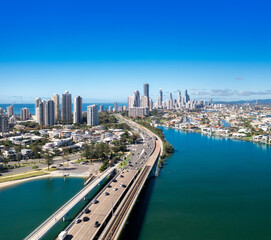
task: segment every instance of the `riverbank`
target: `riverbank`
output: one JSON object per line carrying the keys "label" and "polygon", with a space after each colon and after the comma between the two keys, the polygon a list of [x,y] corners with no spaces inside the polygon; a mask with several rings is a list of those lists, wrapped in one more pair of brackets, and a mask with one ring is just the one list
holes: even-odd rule
{"label": "riverbank", "polygon": [[260,145],[271,147],[271,141],[270,143],[259,141],[253,141],[253,139],[251,138],[246,137],[240,138],[229,136],[230,135],[216,134],[212,133],[212,134],[199,131],[191,129],[185,129],[174,127],[163,125],[157,125],[164,128],[173,129],[175,129],[181,131],[191,133],[195,133],[207,136],[219,137],[225,139],[229,139],[239,141],[250,142],[256,144],[262,144]]}

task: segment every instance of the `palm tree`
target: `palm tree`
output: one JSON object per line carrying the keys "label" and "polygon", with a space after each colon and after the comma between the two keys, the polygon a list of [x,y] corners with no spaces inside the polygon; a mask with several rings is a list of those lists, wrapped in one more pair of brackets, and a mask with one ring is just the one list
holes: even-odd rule
{"label": "palm tree", "polygon": [[53,161],[53,156],[47,151],[46,151],[43,156],[43,157],[45,160],[48,167],[48,171],[49,170],[49,166],[52,165]]}

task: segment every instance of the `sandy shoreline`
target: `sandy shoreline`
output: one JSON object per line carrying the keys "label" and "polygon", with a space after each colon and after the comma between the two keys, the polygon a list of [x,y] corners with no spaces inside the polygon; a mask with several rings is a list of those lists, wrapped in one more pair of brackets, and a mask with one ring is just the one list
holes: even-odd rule
{"label": "sandy shoreline", "polygon": [[[27,178],[18,180],[3,182],[4,183],[0,183],[0,189],[12,186],[12,185],[16,185],[27,181],[40,179],[45,178],[51,177],[55,178],[64,177],[62,173],[62,175],[60,174],[54,175],[56,174],[47,174],[45,175],[44,175],[32,177]],[[85,178],[86,176],[78,174],[69,174],[68,177],[76,177]]]}

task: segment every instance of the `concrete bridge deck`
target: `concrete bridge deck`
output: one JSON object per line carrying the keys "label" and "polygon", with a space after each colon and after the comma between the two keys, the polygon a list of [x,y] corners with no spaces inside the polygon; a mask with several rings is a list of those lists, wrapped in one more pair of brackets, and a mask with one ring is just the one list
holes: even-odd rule
{"label": "concrete bridge deck", "polygon": [[115,171],[115,167],[108,169],[104,172],[91,183],[85,187],[77,194],[58,210],[37,228],[24,239],[25,240],[37,240],[42,238],[58,221],[62,220],[63,217],[81,200],[105,178]]}

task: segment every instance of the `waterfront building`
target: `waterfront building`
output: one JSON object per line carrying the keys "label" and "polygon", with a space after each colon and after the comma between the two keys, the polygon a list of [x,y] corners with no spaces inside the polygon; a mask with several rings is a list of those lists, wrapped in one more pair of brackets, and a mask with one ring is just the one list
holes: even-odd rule
{"label": "waterfront building", "polygon": [[100,105],[100,112],[104,112],[104,105]]}
{"label": "waterfront building", "polygon": [[35,115],[37,119],[37,113],[38,115],[37,108],[38,108],[41,101],[41,98],[36,98],[35,101]]}
{"label": "waterfront building", "polygon": [[98,105],[94,105],[96,104],[92,105],[91,105],[87,107],[87,125],[91,126],[95,126],[98,125]]}
{"label": "waterfront building", "polygon": [[20,115],[21,121],[25,121],[25,120],[29,119],[29,109],[27,108],[22,108],[21,111],[21,117]]}
{"label": "waterfront building", "polygon": [[109,106],[108,108],[108,112],[111,113],[112,111],[112,106]]}
{"label": "waterfront building", "polygon": [[55,111],[55,120],[58,121],[60,120],[60,109],[59,104],[60,106],[59,100],[59,96],[58,94],[54,94],[52,97],[52,99],[54,103],[55,107],[54,105]]}
{"label": "waterfront building", "polygon": [[43,126],[44,124],[44,106],[43,101],[39,101],[38,105],[36,109],[36,120],[39,124],[39,125]]}
{"label": "waterfront building", "polygon": [[72,113],[71,108],[72,110],[71,104],[72,106],[71,95],[67,90],[63,95],[62,93],[61,112],[61,116],[63,121],[67,122],[71,122],[72,120]]}
{"label": "waterfront building", "polygon": [[4,110],[1,106],[0,111],[0,115],[3,115],[4,114]]}
{"label": "waterfront building", "polygon": [[114,102],[114,106],[113,111],[116,112],[118,111],[117,106],[117,102]]}
{"label": "waterfront building", "polygon": [[82,123],[82,97],[78,96],[75,98],[74,99],[74,104],[73,119],[73,123],[78,124]]}
{"label": "waterfront building", "polygon": [[55,104],[53,100],[49,100],[46,102],[45,100],[44,103],[43,103],[45,107],[44,108],[44,121],[43,121],[46,126],[55,125]]}
{"label": "waterfront building", "polygon": [[10,106],[8,106],[7,109],[7,116],[10,117],[14,115],[14,106],[12,105]]}

